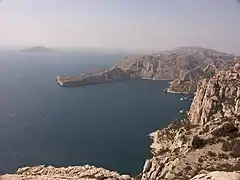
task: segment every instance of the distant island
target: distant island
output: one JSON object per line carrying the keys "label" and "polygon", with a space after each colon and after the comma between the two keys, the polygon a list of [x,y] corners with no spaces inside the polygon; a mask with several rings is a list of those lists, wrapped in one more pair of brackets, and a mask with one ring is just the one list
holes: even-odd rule
{"label": "distant island", "polygon": [[49,48],[42,46],[34,46],[34,47],[22,49],[21,52],[25,52],[36,53],[44,53],[53,51]]}

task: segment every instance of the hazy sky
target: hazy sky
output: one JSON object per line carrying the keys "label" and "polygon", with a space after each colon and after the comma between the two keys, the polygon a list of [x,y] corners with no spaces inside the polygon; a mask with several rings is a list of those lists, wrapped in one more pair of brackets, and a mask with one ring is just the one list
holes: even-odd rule
{"label": "hazy sky", "polygon": [[0,45],[16,46],[31,46],[39,44],[51,47],[94,47],[121,49],[145,49],[164,50],[179,46],[195,45],[213,48],[230,52],[240,52],[240,3],[238,4],[236,0],[3,0],[0,4]]}

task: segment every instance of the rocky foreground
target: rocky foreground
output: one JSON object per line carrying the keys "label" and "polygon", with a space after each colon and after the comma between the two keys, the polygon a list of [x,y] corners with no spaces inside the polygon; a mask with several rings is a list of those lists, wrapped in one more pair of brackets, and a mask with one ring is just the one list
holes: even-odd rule
{"label": "rocky foreground", "polygon": [[132,178],[127,175],[121,175],[118,173],[101,168],[97,168],[92,166],[82,166],[59,168],[39,166],[35,167],[27,167],[19,169],[16,174],[10,175],[5,175],[0,177],[1,180],[31,180],[35,179],[40,180],[56,179],[63,180],[73,180],[77,179],[94,180],[129,180],[133,179],[140,180],[240,180],[240,64],[238,63],[231,67],[227,70],[219,71],[210,79],[205,79],[198,84],[197,90],[189,112],[186,118],[180,121],[176,121],[171,124],[165,129],[155,131],[151,134],[152,142],[151,148],[152,158],[146,161],[142,171],[137,177]]}
{"label": "rocky foreground", "polygon": [[128,175],[120,175],[119,173],[112,171],[107,170],[102,168],[98,168],[93,166],[86,165],[84,166],[80,166],[64,167],[58,168],[51,166],[46,166],[26,167],[18,169],[16,174],[12,175],[6,175],[0,176],[0,180],[132,180],[132,178]]}

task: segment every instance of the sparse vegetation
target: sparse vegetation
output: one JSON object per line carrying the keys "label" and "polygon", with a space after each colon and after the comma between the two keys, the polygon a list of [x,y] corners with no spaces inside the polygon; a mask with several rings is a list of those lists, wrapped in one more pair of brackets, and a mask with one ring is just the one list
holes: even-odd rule
{"label": "sparse vegetation", "polygon": [[218,157],[219,155],[219,158],[224,159],[229,159],[229,155],[228,155],[224,153],[219,153]]}
{"label": "sparse vegetation", "polygon": [[203,163],[204,161],[202,157],[199,157],[198,160],[199,163]]}
{"label": "sparse vegetation", "polygon": [[227,141],[224,141],[222,145],[221,149],[226,152],[231,151],[233,147],[232,145],[233,144]]}
{"label": "sparse vegetation", "polygon": [[224,124],[220,127],[216,129],[212,132],[213,135],[217,137],[225,137],[237,132],[238,132],[238,128],[236,127],[235,126],[233,122],[228,122]]}
{"label": "sparse vegetation", "polygon": [[232,142],[233,146],[232,150],[230,154],[232,157],[236,158],[240,157],[240,140],[233,140]]}
{"label": "sparse vegetation", "polygon": [[208,151],[207,154],[208,156],[212,157],[216,157],[218,155],[216,153],[212,151]]}
{"label": "sparse vegetation", "polygon": [[196,135],[195,135],[192,140],[191,145],[193,149],[198,149],[203,147],[204,145],[205,147],[206,142],[207,141],[201,138]]}

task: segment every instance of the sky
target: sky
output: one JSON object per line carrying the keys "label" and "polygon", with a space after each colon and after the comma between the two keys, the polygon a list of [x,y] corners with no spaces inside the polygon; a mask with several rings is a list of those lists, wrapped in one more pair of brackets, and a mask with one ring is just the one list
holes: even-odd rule
{"label": "sky", "polygon": [[240,53],[240,4],[235,0],[0,0],[0,46],[28,46],[43,45],[48,47],[75,48],[95,48],[141,50],[165,50],[174,48],[180,46],[200,46],[233,53]]}

